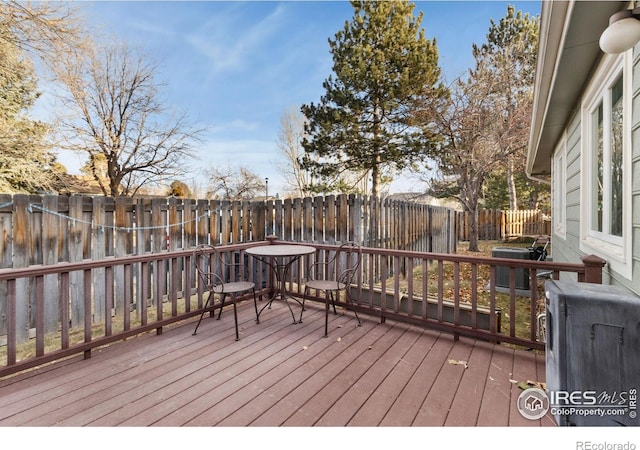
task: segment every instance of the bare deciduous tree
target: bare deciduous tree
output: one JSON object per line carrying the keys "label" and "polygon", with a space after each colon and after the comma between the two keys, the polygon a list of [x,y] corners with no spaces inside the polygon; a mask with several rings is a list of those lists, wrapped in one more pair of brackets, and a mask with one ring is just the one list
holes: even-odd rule
{"label": "bare deciduous tree", "polygon": [[[475,65],[466,80],[458,80],[453,86],[449,100],[435,108],[426,107],[416,115],[423,123],[434,124],[443,138],[441,145],[430,152],[429,156],[436,162],[441,178],[431,179],[431,192],[435,197],[456,197],[471,215],[469,251],[478,251],[478,208],[485,183],[490,175],[501,169],[508,173],[516,157],[523,152],[527,142],[531,108],[531,84],[533,79],[531,54],[535,54],[537,39],[537,22],[514,12],[513,7],[509,6],[506,15],[497,27],[493,22],[488,36],[489,44],[479,47],[474,45],[473,50]],[[511,177],[510,191],[514,194],[515,190]]]}
{"label": "bare deciduous tree", "polygon": [[300,161],[305,152],[302,146],[302,140],[304,136],[304,116],[297,110],[292,108],[284,112],[280,119],[280,128],[277,140],[277,145],[283,158],[283,162],[277,164],[277,168],[284,178],[289,193],[295,196],[302,197],[310,196],[313,192],[309,189],[312,184],[311,174],[302,168]]}
{"label": "bare deciduous tree", "polygon": [[256,197],[260,192],[264,192],[266,188],[265,183],[257,174],[245,167],[234,168],[229,164],[225,167],[213,167],[206,171],[209,178],[209,195],[224,200],[235,200],[250,199]]}
{"label": "bare deciduous tree", "polygon": [[471,212],[469,251],[478,251],[478,206],[485,180],[499,162],[506,160],[517,149],[507,146],[496,145],[497,140],[504,139],[509,131],[496,115],[501,109],[493,94],[499,86],[499,78],[479,65],[471,74],[467,82],[459,81],[452,87],[449,104],[436,110],[430,118],[437,126],[444,140],[438,151],[432,153],[431,157],[436,161],[440,176],[431,180],[431,194],[441,198],[450,197],[458,199],[467,211]]}
{"label": "bare deciduous tree", "polygon": [[[57,60],[60,54],[68,52],[72,49],[77,48],[84,39],[82,29],[81,21],[73,8],[70,8],[68,3],[58,2],[21,2],[11,0],[7,1],[3,0],[0,4],[0,40],[38,56],[44,62],[48,65]],[[4,63],[0,58],[0,64]]]}
{"label": "bare deciduous tree", "polygon": [[[104,46],[77,52],[60,60],[55,69],[60,80],[69,92],[62,102],[72,114],[62,119],[61,130],[64,134],[61,142],[65,148],[86,154],[90,168],[94,166],[93,175],[106,196],[132,196],[143,186],[156,184],[164,180],[179,178],[189,170],[188,161],[193,157],[192,146],[198,141],[201,131],[188,124],[184,114],[174,116],[161,101],[159,92],[160,84],[153,79],[158,66],[147,62],[139,52],[131,50],[125,43],[112,42]],[[107,183],[101,175],[97,162],[102,156],[106,162]]]}

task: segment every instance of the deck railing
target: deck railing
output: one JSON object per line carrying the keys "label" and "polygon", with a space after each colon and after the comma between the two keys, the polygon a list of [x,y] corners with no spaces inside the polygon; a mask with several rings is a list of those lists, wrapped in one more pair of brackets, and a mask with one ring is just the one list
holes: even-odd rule
{"label": "deck railing", "polygon": [[[7,283],[6,309],[8,330],[0,349],[0,377],[78,354],[90,357],[92,349],[147,332],[162,333],[163,328],[201,313],[206,298],[197,279],[191,249],[127,257],[0,270],[0,283]],[[600,282],[603,260],[587,257],[582,264],[573,264],[364,248],[363,262],[357,281],[350,289],[357,309],[381,320],[396,320],[466,336],[540,349],[545,346],[537,337],[536,318],[544,309],[541,272],[548,273],[554,278],[571,277],[579,281]],[[264,265],[245,253],[246,248],[266,242],[222,246],[230,258],[244,258],[263,297],[272,290],[273,277]],[[315,260],[328,258],[338,246],[318,244],[316,253],[300,259],[289,273],[288,290],[295,296],[301,296],[306,269]],[[30,321],[21,320],[20,314],[30,314]],[[32,323],[28,330],[18,329],[24,323]],[[528,289],[518,284],[528,278]],[[21,302],[29,302],[29,308],[18,307]],[[32,337],[26,341],[19,338],[25,333]],[[51,330],[51,310],[56,328]],[[280,241],[269,239],[270,244],[279,245]],[[325,301],[317,295],[314,300]],[[54,288],[56,295],[49,295]]]}

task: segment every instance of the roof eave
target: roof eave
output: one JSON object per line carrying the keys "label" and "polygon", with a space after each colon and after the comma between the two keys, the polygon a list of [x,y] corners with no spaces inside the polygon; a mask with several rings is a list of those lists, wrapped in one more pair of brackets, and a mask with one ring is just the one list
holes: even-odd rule
{"label": "roof eave", "polygon": [[569,120],[579,109],[580,98],[595,66],[603,55],[598,44],[599,36],[607,26],[610,15],[624,8],[629,2],[617,1],[584,2],[571,0],[572,1],[542,1],[540,24],[540,38],[534,90],[534,99],[526,171],[529,176],[548,176],[551,171],[551,156]]}

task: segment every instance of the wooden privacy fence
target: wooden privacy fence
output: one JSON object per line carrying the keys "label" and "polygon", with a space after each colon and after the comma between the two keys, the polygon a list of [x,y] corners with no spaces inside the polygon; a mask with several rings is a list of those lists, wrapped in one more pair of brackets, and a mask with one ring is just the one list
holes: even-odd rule
{"label": "wooden privacy fence", "polygon": [[[455,211],[422,204],[353,195],[262,201],[228,201],[167,198],[118,198],[79,196],[35,196],[2,194],[0,198],[0,269],[19,269],[36,265],[70,264],[188,249],[202,243],[217,245],[237,244],[263,241],[269,234],[286,241],[330,244],[351,240],[368,247],[427,252],[449,253],[456,251]],[[37,288],[56,295],[60,281],[56,275],[42,278],[43,286],[36,286],[33,279],[23,279],[14,287],[27,306],[21,309],[19,330],[29,330],[35,328],[35,301]],[[82,308],[88,284],[82,271],[70,273],[70,322],[75,326],[83,321]],[[7,284],[0,281],[0,345],[7,332]],[[139,268],[134,266],[128,277],[122,270],[113,274],[115,286],[123,286],[140,276],[151,277],[151,273],[135,273]],[[58,300],[54,299],[44,305],[43,317],[57,318],[60,313],[57,309]],[[105,277],[100,268],[91,273],[96,285]],[[96,320],[102,320],[103,308],[94,310]],[[139,308],[142,303],[131,300],[130,308]],[[405,269],[389,265],[388,272]],[[54,328],[58,320],[47,320]],[[29,338],[21,333],[19,340]],[[187,270],[181,266],[174,270]]]}
{"label": "wooden privacy fence", "polygon": [[[506,211],[498,210],[478,210],[478,232],[480,240],[506,240],[512,237],[535,236],[546,235],[550,235],[550,221],[540,210],[510,210]],[[468,241],[470,230],[470,212],[457,212],[457,219],[458,238],[462,241]]]}

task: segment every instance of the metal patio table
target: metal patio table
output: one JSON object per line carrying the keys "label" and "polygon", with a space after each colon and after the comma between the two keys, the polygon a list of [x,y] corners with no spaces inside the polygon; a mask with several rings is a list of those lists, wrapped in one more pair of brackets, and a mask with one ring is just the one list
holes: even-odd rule
{"label": "metal patio table", "polygon": [[276,279],[276,295],[270,299],[268,303],[262,307],[258,313],[258,321],[261,314],[264,309],[271,306],[272,302],[278,297],[286,303],[293,317],[294,323],[298,323],[292,308],[288,301],[289,296],[286,292],[285,286],[288,273],[292,264],[302,256],[312,254],[316,251],[315,247],[304,245],[293,245],[289,244],[277,245],[270,244],[247,248],[246,253],[267,264],[274,272]]}

